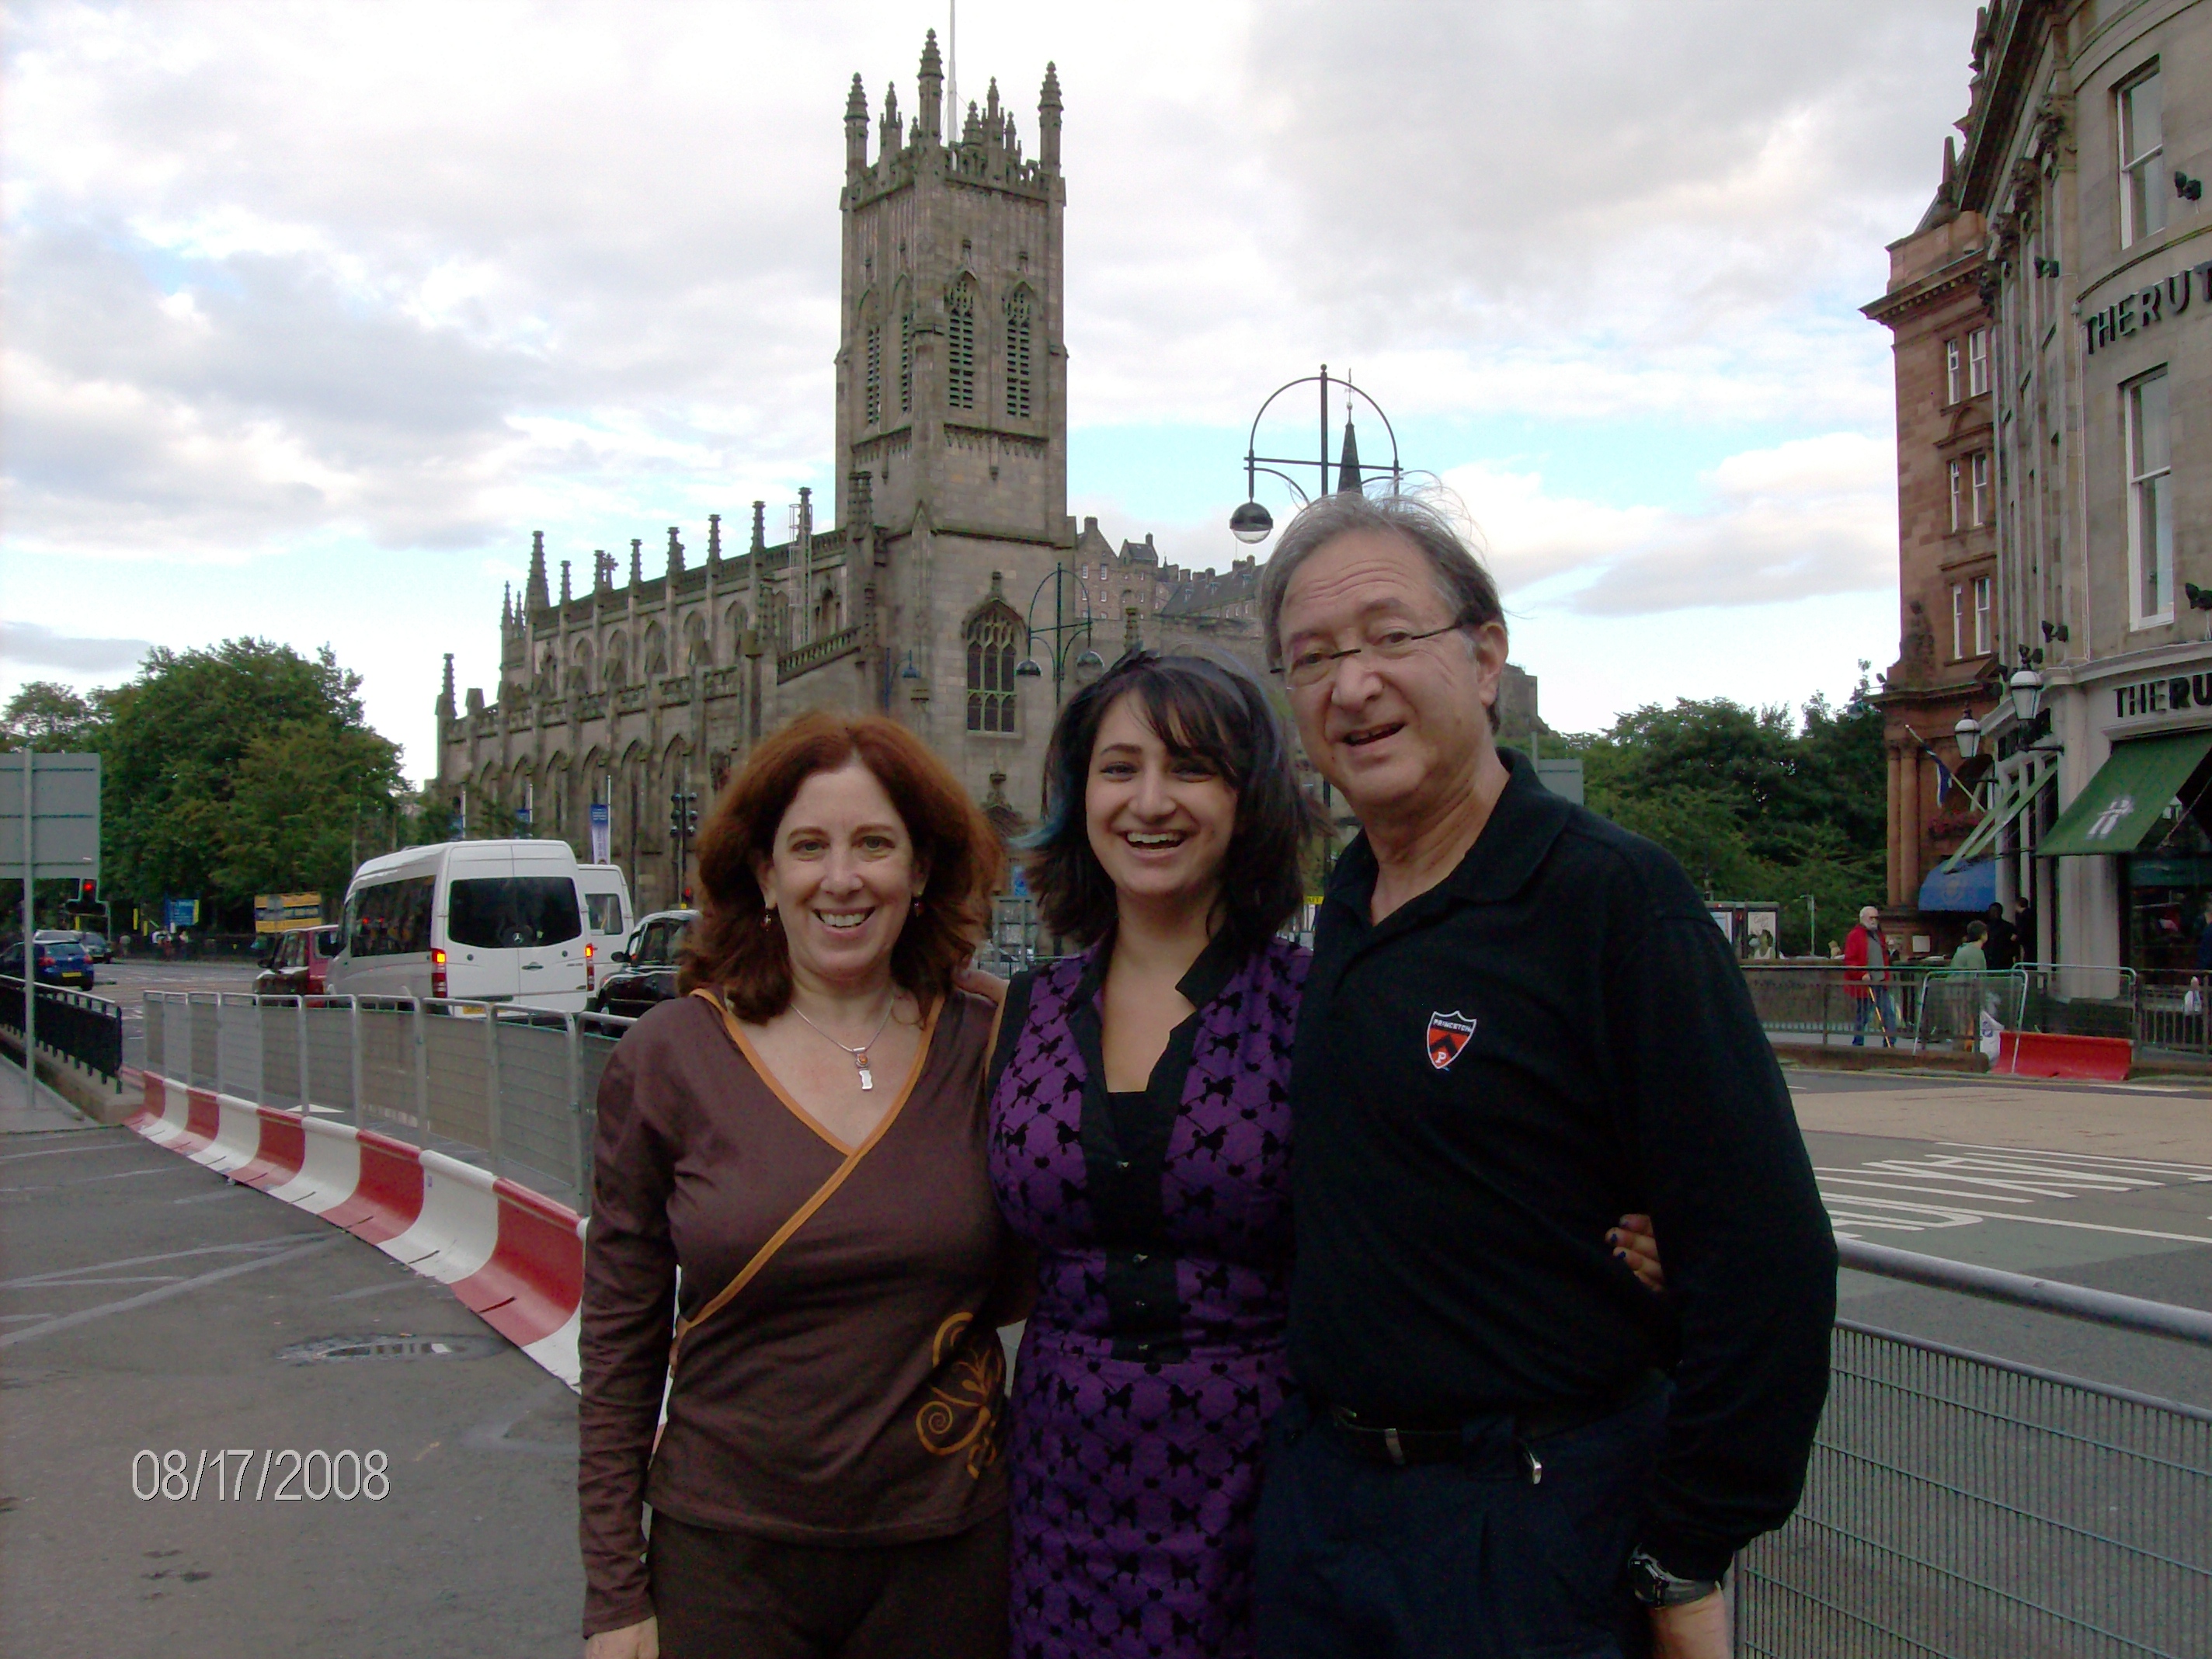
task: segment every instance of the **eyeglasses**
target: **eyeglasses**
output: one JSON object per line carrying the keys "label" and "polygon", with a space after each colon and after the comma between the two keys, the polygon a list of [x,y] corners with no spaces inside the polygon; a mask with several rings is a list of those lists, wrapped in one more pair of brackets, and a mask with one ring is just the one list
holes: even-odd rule
{"label": "eyeglasses", "polygon": [[1272,670],[1294,688],[1309,688],[1332,676],[1341,659],[1365,653],[1385,663],[1401,661],[1413,656],[1419,643],[1475,624],[1479,618],[1470,610],[1442,627],[1419,632],[1395,626],[1385,626],[1369,635],[1361,644],[1340,649],[1327,649],[1316,646],[1303,647],[1285,663]]}

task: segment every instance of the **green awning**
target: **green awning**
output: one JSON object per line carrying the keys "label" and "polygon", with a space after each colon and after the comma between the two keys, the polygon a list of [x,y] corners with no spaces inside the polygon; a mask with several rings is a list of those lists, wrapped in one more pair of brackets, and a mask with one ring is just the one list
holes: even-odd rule
{"label": "green awning", "polygon": [[2121,742],[2099,772],[2069,805],[2035,852],[2043,857],[2132,853],[2160,823],[2168,807],[2212,749],[2212,730]]}
{"label": "green awning", "polygon": [[2045,767],[2033,781],[2022,787],[2014,779],[1999,779],[1990,809],[1955,852],[1939,866],[1941,872],[1951,872],[1981,854],[1994,843],[2000,831],[2021,815],[2027,806],[2053,784],[2057,776],[2057,767]]}

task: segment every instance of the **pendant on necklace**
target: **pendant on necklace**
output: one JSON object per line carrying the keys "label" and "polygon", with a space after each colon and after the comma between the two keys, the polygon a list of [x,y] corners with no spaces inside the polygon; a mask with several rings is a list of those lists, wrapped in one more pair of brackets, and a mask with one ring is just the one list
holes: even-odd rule
{"label": "pendant on necklace", "polygon": [[874,1086],[872,1069],[864,1062],[856,1061],[859,1073],[860,1089],[865,1091],[872,1091]]}

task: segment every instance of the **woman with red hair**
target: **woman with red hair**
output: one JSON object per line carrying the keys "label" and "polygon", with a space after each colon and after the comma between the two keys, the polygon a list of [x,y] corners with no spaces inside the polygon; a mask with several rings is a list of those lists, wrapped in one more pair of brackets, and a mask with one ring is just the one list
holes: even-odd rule
{"label": "woman with red hair", "polygon": [[995,1327],[1019,1314],[1002,1289],[1013,1255],[989,1184],[980,1091],[995,1009],[953,981],[982,934],[1005,861],[996,835],[952,776],[906,728],[882,717],[814,713],[761,744],[717,805],[699,850],[703,912],[687,947],[679,997],[648,1012],[619,1044],[600,1085],[581,1327],[580,1504],[586,1580],[586,1659],[744,1654],[753,1659],[869,1659],[1004,1654],[1007,1640],[1002,1357]]}

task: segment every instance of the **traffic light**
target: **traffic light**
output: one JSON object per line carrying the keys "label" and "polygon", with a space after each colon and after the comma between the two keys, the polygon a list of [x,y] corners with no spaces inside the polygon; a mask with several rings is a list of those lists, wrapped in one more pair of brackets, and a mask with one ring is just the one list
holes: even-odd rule
{"label": "traffic light", "polygon": [[79,902],[88,905],[97,903],[97,880],[93,878],[81,878],[78,884],[79,891],[77,896]]}

